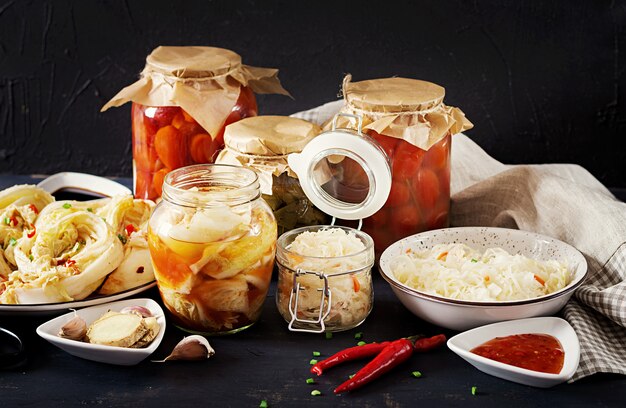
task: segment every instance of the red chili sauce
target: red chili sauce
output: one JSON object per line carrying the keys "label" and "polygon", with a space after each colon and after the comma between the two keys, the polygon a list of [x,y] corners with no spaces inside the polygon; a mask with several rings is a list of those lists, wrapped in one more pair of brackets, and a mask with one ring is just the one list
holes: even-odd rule
{"label": "red chili sauce", "polygon": [[471,352],[484,357],[507,364],[535,371],[554,374],[558,374],[562,369],[564,362],[564,351],[561,344],[555,337],[545,334],[521,334],[502,337],[497,337],[482,344],[471,350]]}

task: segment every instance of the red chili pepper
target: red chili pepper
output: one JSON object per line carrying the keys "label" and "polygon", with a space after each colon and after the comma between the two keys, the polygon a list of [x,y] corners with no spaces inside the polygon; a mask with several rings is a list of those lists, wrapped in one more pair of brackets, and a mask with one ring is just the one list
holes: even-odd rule
{"label": "red chili pepper", "polygon": [[443,333],[435,336],[427,338],[422,338],[415,341],[414,346],[414,351],[419,352],[426,352],[432,350],[441,346],[446,343],[446,337]]}
{"label": "red chili pepper", "polygon": [[391,342],[385,342],[381,343],[370,343],[360,346],[356,346],[345,349],[319,362],[312,366],[310,372],[318,375],[318,376],[322,374],[324,370],[342,363],[343,362],[356,360],[376,355],[384,349]]}
{"label": "red chili pepper", "polygon": [[10,218],[10,222],[9,225],[13,227],[17,226],[18,225],[18,221],[15,216],[11,216]]}
{"label": "red chili pepper", "polygon": [[131,234],[132,233],[137,231],[135,227],[131,224],[128,224],[125,228],[126,233],[129,237]]}
{"label": "red chili pepper", "polygon": [[392,342],[385,347],[377,356],[354,375],[354,377],[348,380],[336,388],[333,393],[337,394],[355,390],[377,378],[389,371],[393,368],[405,361],[412,355],[414,349],[412,340],[403,338]]}
{"label": "red chili pepper", "polygon": [[27,237],[30,238],[32,238],[36,233],[36,228],[34,224],[32,224],[29,226],[33,229],[27,233]]}
{"label": "red chili pepper", "polygon": [[37,214],[38,216],[39,212],[37,208],[34,204],[29,204],[28,207],[30,209],[36,214]]}
{"label": "red chili pepper", "polygon": [[71,259],[67,259],[64,264],[64,266],[69,267],[70,267],[76,264],[76,261]]}

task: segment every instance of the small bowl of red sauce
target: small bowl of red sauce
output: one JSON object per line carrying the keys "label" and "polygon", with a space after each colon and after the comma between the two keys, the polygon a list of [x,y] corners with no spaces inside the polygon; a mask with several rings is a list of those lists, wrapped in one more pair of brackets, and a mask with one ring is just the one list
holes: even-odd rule
{"label": "small bowl of red sauce", "polygon": [[451,350],[480,370],[488,374],[507,380],[531,386],[547,388],[569,380],[573,375],[578,367],[580,352],[579,342],[576,333],[566,320],[554,317],[541,317],[507,321],[483,326],[462,333],[449,339],[448,346]]}

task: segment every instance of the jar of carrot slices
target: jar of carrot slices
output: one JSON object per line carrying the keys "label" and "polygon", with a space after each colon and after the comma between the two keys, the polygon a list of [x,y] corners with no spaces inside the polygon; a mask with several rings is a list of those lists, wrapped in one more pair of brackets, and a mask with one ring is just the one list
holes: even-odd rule
{"label": "jar of carrot slices", "polygon": [[[429,82],[404,78],[389,78],[352,82],[349,74],[344,80],[343,93],[345,104],[340,112],[357,116],[362,120],[363,132],[375,140],[385,152],[389,160],[392,176],[391,191],[383,207],[374,214],[364,220],[363,230],[373,237],[378,254],[392,243],[402,238],[422,231],[447,227],[449,222],[450,194],[450,158],[451,136],[473,127],[460,109],[443,105],[445,88]],[[340,116],[334,126],[355,129],[356,121],[349,116]],[[343,171],[358,180],[350,180],[350,185],[365,184],[365,173],[347,169]]]}
{"label": "jar of carrot slices", "polygon": [[207,335],[214,335],[235,333],[249,327],[259,318],[272,276],[277,236],[276,221],[270,208],[261,197],[256,172],[246,168],[226,165],[203,164],[174,169],[165,178],[162,199],[155,209],[149,221],[148,244],[159,291],[175,325],[186,331]]}
{"label": "jar of carrot slices", "polygon": [[254,67],[243,65],[240,56],[233,51],[212,47],[170,47],[162,46],[155,49],[146,59],[146,64],[139,81],[123,89],[103,107],[101,111],[133,101],[131,110],[134,189],[135,197],[153,200],[161,196],[164,177],[170,170],[194,164],[212,163],[223,144],[224,126],[244,118],[258,115],[255,93],[275,93],[288,95],[279,82],[276,69]]}

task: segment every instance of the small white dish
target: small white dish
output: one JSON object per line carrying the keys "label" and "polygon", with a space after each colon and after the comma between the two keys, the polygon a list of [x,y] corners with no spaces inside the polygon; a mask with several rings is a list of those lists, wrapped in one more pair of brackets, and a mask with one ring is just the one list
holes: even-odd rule
{"label": "small white dish", "polygon": [[[580,351],[579,340],[574,330],[567,321],[554,317],[539,317],[495,323],[470,330],[459,334],[449,339],[447,344],[450,349],[478,369],[493,376],[514,382],[535,387],[548,388],[568,380],[574,375],[579,363]],[[559,374],[552,374],[534,371],[499,362],[473,353],[470,350],[494,338],[527,333],[548,334],[558,339],[564,350],[564,364]]]}
{"label": "small white dish", "polygon": [[89,174],[73,172],[61,172],[50,176],[38,183],[38,187],[43,189],[52,194],[61,190],[79,193],[86,193],[92,195],[96,195],[104,197],[112,197],[116,195],[123,195],[132,194],[131,190],[117,182],[106,178]]}
{"label": "small white dish", "polygon": [[156,318],[160,326],[160,330],[156,338],[145,348],[128,348],[100,345],[62,338],[58,334],[62,326],[74,317],[73,311],[42,324],[36,330],[37,334],[51,343],[72,355],[86,359],[110,364],[123,365],[133,365],[137,364],[153,353],[162,341],[166,327],[166,322],[163,310],[154,300],[145,298],[131,299],[84,308],[75,312],[85,320],[88,326],[109,310],[120,311],[127,306],[142,306],[148,308]]}

